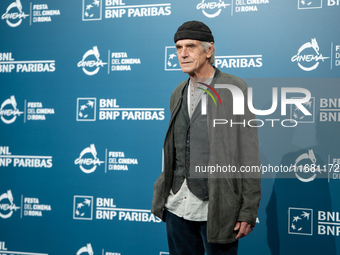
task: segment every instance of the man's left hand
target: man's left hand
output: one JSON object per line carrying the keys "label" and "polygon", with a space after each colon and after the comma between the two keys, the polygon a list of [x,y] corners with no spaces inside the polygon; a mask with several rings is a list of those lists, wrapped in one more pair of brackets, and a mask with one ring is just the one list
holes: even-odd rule
{"label": "man's left hand", "polygon": [[238,233],[236,237],[236,240],[238,240],[238,239],[246,236],[251,232],[253,228],[252,225],[246,222],[236,222],[234,229],[234,231],[238,231]]}

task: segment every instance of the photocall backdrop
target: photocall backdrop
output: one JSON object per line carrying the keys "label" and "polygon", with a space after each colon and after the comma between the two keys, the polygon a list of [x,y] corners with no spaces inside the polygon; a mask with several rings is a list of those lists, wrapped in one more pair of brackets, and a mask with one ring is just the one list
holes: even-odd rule
{"label": "photocall backdrop", "polygon": [[[153,255],[168,254],[165,225],[150,213],[153,185],[162,170],[163,141],[169,120],[169,99],[174,87],[189,76],[181,72],[173,40],[174,33],[181,24],[189,20],[198,20],[208,24],[215,38],[216,53],[215,66],[221,70],[244,79],[252,89],[255,109],[270,110],[272,103],[272,89],[277,87],[278,106],[270,115],[257,115],[262,167],[262,197],[256,226],[251,234],[240,241],[239,254],[340,254],[339,144],[340,98],[339,88],[340,66],[339,0],[193,0],[189,1],[115,0],[79,0],[75,1],[27,0],[1,0],[0,5],[0,85],[0,254],[84,254],[122,255],[141,254]],[[306,115],[294,105],[281,106],[282,88],[303,88],[311,92],[311,99],[303,105],[312,115]],[[315,171],[293,172],[291,166],[310,166],[315,164]],[[305,98],[305,93],[287,93],[287,98]]]}

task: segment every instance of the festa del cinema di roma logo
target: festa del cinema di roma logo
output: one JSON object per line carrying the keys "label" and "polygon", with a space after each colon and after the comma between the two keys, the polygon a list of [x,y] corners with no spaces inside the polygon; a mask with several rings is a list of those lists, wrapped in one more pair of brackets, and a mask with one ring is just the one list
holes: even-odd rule
{"label": "festa del cinema di roma logo", "polygon": [[[87,245],[82,247],[77,251],[76,255],[94,255],[94,253],[91,243],[87,243]],[[104,253],[104,249],[102,249],[102,253],[100,254],[111,255],[121,255],[121,253],[115,252],[107,252],[105,251]]]}
{"label": "festa del cinema di roma logo", "polygon": [[[78,164],[80,168],[83,172],[88,174],[93,172],[96,170],[97,166],[105,162],[104,161],[100,161],[98,157],[97,159],[97,152],[94,144],[91,144],[90,147],[85,148],[80,154],[79,158],[77,158],[74,162],[77,166]],[[84,156],[88,153],[92,155],[92,158],[85,158]],[[91,166],[91,165],[93,166],[89,169],[88,169],[83,166]]]}
{"label": "festa del cinema di roma logo", "polygon": [[[225,4],[224,1],[220,0],[217,2],[205,2],[205,0],[201,0],[203,1],[197,5],[196,8],[198,10],[202,10],[202,12],[206,17],[210,18],[214,18],[220,15],[223,7],[224,9],[228,6],[230,6],[230,4]],[[212,10],[207,12],[206,12],[205,9],[207,9]],[[214,8],[218,10],[214,12]],[[213,12],[214,13],[207,13],[209,12]]]}
{"label": "festa del cinema di roma logo", "polygon": [[[16,100],[14,96],[11,96],[11,97],[5,100],[1,105],[0,112],[1,120],[6,124],[10,124],[14,122],[16,120],[17,116],[21,116],[19,115],[24,113],[18,110],[20,109],[17,109],[17,104]],[[7,108],[7,107],[11,107],[12,109]],[[6,119],[5,117],[6,115]]]}
{"label": "festa del cinema di roma logo", "polygon": [[[286,115],[287,105],[295,105],[304,115],[313,115],[305,107],[304,104],[310,101],[311,98],[311,94],[309,90],[303,88],[294,88],[295,87],[285,88],[285,87],[281,88],[281,115]],[[215,89],[209,85],[204,83],[199,83],[209,88],[217,97],[222,107],[222,102],[219,95],[215,89],[228,89],[231,93],[233,98],[233,115],[244,115],[244,97],[242,90],[236,86],[231,84],[215,84]],[[272,105],[271,108],[266,110],[255,109],[253,105],[253,92],[251,87],[248,87],[248,107],[251,113],[252,112],[254,115],[269,115],[275,112],[278,104],[278,92],[277,92],[277,87],[272,88]],[[214,99],[214,96],[207,89],[199,88],[207,93],[202,95],[201,113],[203,115],[207,114],[207,94],[208,94],[214,102],[215,106],[217,106],[216,100]],[[248,124],[250,127],[262,127],[264,125],[264,121],[260,119],[253,119],[248,121]],[[296,126],[298,122],[294,119],[288,119],[280,122],[285,127],[293,127]],[[301,93],[306,96],[301,98],[287,98],[287,93]],[[214,119],[213,124],[214,128],[217,124],[227,124],[228,120],[225,119]],[[285,121],[293,122],[295,124],[290,126],[284,125]],[[274,126],[274,121],[278,121],[278,119],[266,119],[266,121],[272,121],[272,128]],[[256,124],[255,126],[254,123],[260,122],[260,125]],[[229,121],[232,127],[232,120]],[[243,124],[245,125],[245,119]]]}
{"label": "festa del cinema di roma logo", "polygon": [[[4,194],[0,195],[0,217],[4,219],[6,219],[12,216],[13,212],[20,208],[21,207],[17,207],[14,203],[14,199],[11,190],[8,190],[7,193],[2,193]],[[7,200],[8,202],[9,200],[9,204],[3,202]]]}
{"label": "festa del cinema di roma logo", "polygon": [[[82,68],[83,72],[88,75],[91,76],[97,74],[99,71],[100,67],[102,67],[105,65],[107,65],[107,63],[102,62],[102,60],[100,58],[100,54],[97,46],[93,46],[93,48],[89,50],[83,55],[82,60],[78,62],[77,66]],[[91,59],[91,56],[95,56],[93,57]]]}
{"label": "festa del cinema di roma logo", "polygon": [[[316,167],[314,172],[317,171],[317,172],[321,172],[321,170],[319,166],[316,166],[316,160],[315,154],[314,153],[312,149],[307,151],[309,152],[308,153],[304,153],[299,156],[295,161],[294,165],[291,165],[289,171],[293,171],[295,169],[302,169],[302,166],[297,165],[303,160],[308,160],[312,163],[311,164],[315,165]],[[295,171],[295,174],[296,178],[302,182],[309,182],[313,181],[316,177],[316,173],[311,173],[313,174],[312,175],[308,177],[304,176],[300,176],[305,172],[309,172],[306,170],[305,171],[301,171],[303,172],[299,174],[299,171]],[[306,163],[305,166],[306,167],[307,167]]]}
{"label": "festa del cinema di roma logo", "polygon": [[81,248],[77,251],[76,255],[81,255],[81,254],[85,255],[83,254],[93,255],[94,253],[90,242],[89,244],[88,242],[87,246],[85,246]]}
{"label": "festa del cinema di roma logo", "polygon": [[5,14],[2,14],[1,19],[3,20],[5,19],[7,24],[11,27],[16,27],[20,25],[22,21],[22,19],[24,19],[30,15],[24,13],[22,9],[23,9],[22,5],[20,1],[21,0],[17,0],[13,2],[7,7]]}
{"label": "festa del cinema di roma logo", "polygon": [[[291,59],[292,62],[297,62],[298,65],[302,70],[307,71],[311,71],[316,69],[319,65],[320,61],[324,62],[324,60],[329,58],[330,57],[325,57],[320,53],[319,52],[319,47],[317,42],[315,38],[310,40],[312,42],[308,42],[302,45],[299,49],[296,55],[294,55]],[[305,52],[304,54],[302,53]]]}

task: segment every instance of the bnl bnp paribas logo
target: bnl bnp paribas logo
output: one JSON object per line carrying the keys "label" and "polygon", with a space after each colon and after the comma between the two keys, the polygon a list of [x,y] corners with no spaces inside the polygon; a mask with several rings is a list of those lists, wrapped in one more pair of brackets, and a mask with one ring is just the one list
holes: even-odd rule
{"label": "bnl bnp paribas logo", "polygon": [[[324,1],[322,0],[298,0],[298,8],[299,10],[312,9],[319,9],[323,8],[322,2]],[[327,5],[328,7],[339,6],[340,4],[340,0],[327,0]]]}
{"label": "bnl bnp paribas logo", "polygon": [[23,22],[21,21],[30,15],[24,13],[22,5],[20,0],[17,0],[13,2],[7,7],[5,14],[4,12],[1,17],[2,20],[6,20],[6,23],[11,27],[16,27],[18,26]]}
{"label": "bnl bnp paribas logo", "polygon": [[301,235],[313,236],[313,230],[314,224],[317,228],[317,235],[337,236],[338,238],[340,235],[340,216],[339,212],[335,211],[325,211],[319,210],[315,213],[315,217],[313,217],[313,209],[308,208],[304,208],[288,207],[288,234]]}
{"label": "bnl bnp paribas logo", "polygon": [[96,121],[96,115],[98,115],[99,120],[110,120],[137,121],[146,121],[157,120],[162,121],[165,119],[164,112],[164,108],[138,108],[134,107],[132,108],[120,107],[117,102],[117,99],[98,99],[99,105],[98,114],[96,112],[96,98],[89,97],[87,98],[77,98],[77,104],[76,121]]}
{"label": "bnl bnp paribas logo", "polygon": [[101,20],[102,18],[102,1],[100,0],[83,0],[83,15],[82,19],[83,21],[94,20]]}
{"label": "bnl bnp paribas logo", "polygon": [[[291,105],[290,114],[290,118],[297,122],[298,123],[314,123],[315,121],[315,97],[311,97],[309,101],[301,104],[312,114],[310,115],[306,115],[295,105]],[[293,97],[291,98],[296,98],[298,99],[300,97]]]}
{"label": "bnl bnp paribas logo", "polygon": [[15,205],[13,196],[11,190],[8,190],[7,192],[0,195],[0,218],[6,219],[12,216],[13,212],[21,208]]}
{"label": "bnl bnp paribas logo", "polygon": [[[129,5],[129,4],[122,0],[83,0],[82,21],[89,21],[102,20],[102,18],[108,19],[127,18],[148,17],[167,16],[171,15],[171,3],[161,3],[157,2],[156,4],[145,3],[141,4],[138,0],[138,5],[136,4]],[[102,15],[102,9],[103,11],[104,15]]]}
{"label": "bnl bnp paribas logo", "polygon": [[96,119],[96,98],[78,98],[77,101],[77,115],[76,120],[79,121],[95,121]]}
{"label": "bnl bnp paribas logo", "polygon": [[180,67],[177,54],[177,50],[175,46],[166,46],[165,49],[165,70],[168,71],[180,71],[181,69],[181,67]]}
{"label": "bnl bnp paribas logo", "polygon": [[109,220],[128,221],[133,222],[156,223],[160,223],[161,219],[157,218],[150,210],[140,209],[122,208],[118,208],[114,202],[114,198],[104,198],[98,197],[94,198],[93,196],[75,195],[73,202],[73,220]]}
{"label": "bnl bnp paribas logo", "polygon": [[1,104],[0,111],[0,117],[2,121],[6,124],[10,124],[14,122],[17,118],[19,116],[24,113],[18,109],[16,100],[14,96],[11,96],[11,97],[7,99]]}
{"label": "bnl bnp paribas logo", "polygon": [[326,59],[329,59],[329,57],[324,57],[321,52],[320,54],[320,49],[318,44],[315,38],[314,38],[310,40],[312,41],[311,42],[307,42],[302,45],[298,50],[297,54],[295,55],[291,58],[291,62],[297,62],[299,68],[303,70],[304,71],[312,71],[316,69],[319,66],[320,62],[325,62]]}
{"label": "bnl bnp paribas logo", "polygon": [[298,0],[298,8],[299,10],[304,9],[315,9],[322,8],[322,0]]}
{"label": "bnl bnp paribas logo", "polygon": [[313,235],[313,211],[312,209],[302,208],[294,208],[290,207],[288,213],[288,232],[289,234],[308,235]]}
{"label": "bnl bnp paribas logo", "polygon": [[[215,56],[215,61],[214,66],[220,69],[227,68],[225,69],[252,68],[261,68],[263,65],[263,55],[229,55],[227,56]],[[177,51],[175,46],[165,46],[165,71],[181,71],[181,68],[179,64],[178,58]]]}
{"label": "bnl bnp paribas logo", "polygon": [[74,208],[73,217],[74,219],[91,220],[93,219],[93,196],[74,196]]}

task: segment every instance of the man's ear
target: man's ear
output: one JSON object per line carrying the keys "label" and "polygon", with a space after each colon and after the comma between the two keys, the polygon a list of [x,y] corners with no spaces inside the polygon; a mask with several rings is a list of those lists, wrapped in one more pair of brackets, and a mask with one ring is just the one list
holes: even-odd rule
{"label": "man's ear", "polygon": [[209,47],[207,51],[207,58],[209,58],[213,55],[212,54],[214,47],[214,42],[210,42],[211,45]]}

